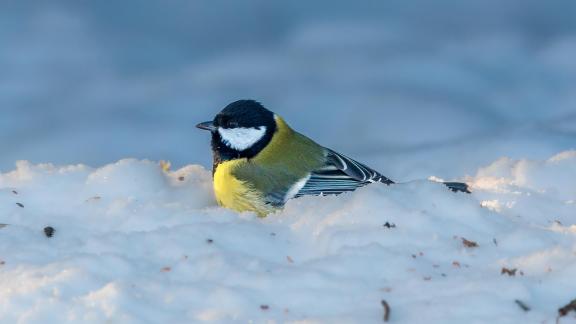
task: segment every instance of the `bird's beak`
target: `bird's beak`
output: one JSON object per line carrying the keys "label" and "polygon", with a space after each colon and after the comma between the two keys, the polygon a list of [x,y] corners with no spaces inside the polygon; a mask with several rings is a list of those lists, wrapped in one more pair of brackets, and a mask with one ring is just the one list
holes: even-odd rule
{"label": "bird's beak", "polygon": [[203,122],[196,125],[197,128],[205,130],[209,130],[209,131],[213,132],[217,130],[217,129],[216,125],[215,127],[212,121],[206,121],[208,122]]}

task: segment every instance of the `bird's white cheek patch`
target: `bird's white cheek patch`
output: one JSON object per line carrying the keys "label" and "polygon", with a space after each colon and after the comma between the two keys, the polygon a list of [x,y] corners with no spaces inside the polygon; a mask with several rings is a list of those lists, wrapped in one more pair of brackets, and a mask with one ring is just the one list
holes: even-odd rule
{"label": "bird's white cheek patch", "polygon": [[262,126],[258,128],[234,128],[228,129],[222,128],[218,128],[218,131],[224,143],[229,147],[236,150],[241,151],[249,148],[256,144],[259,140],[263,138],[266,132],[266,127]]}

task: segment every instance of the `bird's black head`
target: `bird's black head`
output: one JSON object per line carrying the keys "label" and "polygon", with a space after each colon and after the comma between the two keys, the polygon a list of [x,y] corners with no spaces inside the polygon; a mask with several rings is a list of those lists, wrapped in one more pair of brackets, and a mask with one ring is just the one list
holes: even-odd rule
{"label": "bird's black head", "polygon": [[197,127],[203,129],[212,131],[212,147],[214,155],[214,161],[215,165],[223,161],[241,158],[251,158],[258,154],[271,140],[277,128],[274,113],[265,108],[259,103],[253,100],[240,100],[232,103],[227,106],[219,113],[215,116],[214,121],[198,124]]}

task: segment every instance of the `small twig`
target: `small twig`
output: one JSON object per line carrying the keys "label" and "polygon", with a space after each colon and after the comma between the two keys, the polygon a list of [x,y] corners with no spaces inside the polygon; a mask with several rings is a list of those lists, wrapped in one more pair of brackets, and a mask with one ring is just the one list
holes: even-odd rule
{"label": "small twig", "polygon": [[531,308],[530,307],[520,300],[515,300],[515,302],[523,311],[527,312],[531,310]]}
{"label": "small twig", "polygon": [[392,228],[396,228],[396,225],[394,223],[386,222],[383,226],[389,229]]}
{"label": "small twig", "polygon": [[503,267],[501,270],[501,275],[507,274],[509,276],[515,276],[517,271],[517,269],[516,268],[512,269],[510,269]]}
{"label": "small twig", "polygon": [[50,238],[54,235],[55,231],[54,227],[48,226],[43,229],[44,233],[46,236],[46,237]]}
{"label": "small twig", "polygon": [[479,246],[477,242],[472,241],[468,240],[467,239],[462,237],[462,242],[465,247],[471,248],[475,248]]}
{"label": "small twig", "polygon": [[384,310],[384,316],[383,318],[384,322],[388,322],[390,317],[391,310],[389,305],[386,300],[381,300],[381,305],[383,306]]}

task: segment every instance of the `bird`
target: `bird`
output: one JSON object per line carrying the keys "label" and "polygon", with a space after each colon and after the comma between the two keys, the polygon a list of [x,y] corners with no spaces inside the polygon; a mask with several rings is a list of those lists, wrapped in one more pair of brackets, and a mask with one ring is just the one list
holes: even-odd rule
{"label": "bird", "polygon": [[[211,132],[211,144],[213,159],[212,169],[214,194],[219,205],[238,212],[255,212],[260,218],[281,210],[290,199],[308,196],[338,195],[346,192],[350,192],[372,183],[391,185],[395,182],[371,168],[349,157],[318,144],[306,136],[292,129],[283,118],[264,107],[260,102],[253,100],[238,100],[229,104],[210,121],[200,123],[195,127]],[[446,186],[453,191],[469,192],[466,183],[446,182]]]}

